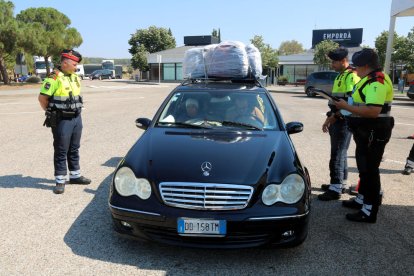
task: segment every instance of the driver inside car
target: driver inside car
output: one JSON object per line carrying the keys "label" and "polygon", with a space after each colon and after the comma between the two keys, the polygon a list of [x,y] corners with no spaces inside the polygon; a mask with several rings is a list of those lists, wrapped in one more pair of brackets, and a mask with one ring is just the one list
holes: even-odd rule
{"label": "driver inside car", "polygon": [[193,98],[188,98],[185,102],[185,112],[179,117],[178,121],[183,122],[196,119],[203,119],[203,115],[200,109],[199,103],[198,100],[197,100]]}
{"label": "driver inside car", "polygon": [[229,108],[226,113],[225,117],[227,122],[228,121],[241,122],[249,124],[255,124],[259,123],[263,126],[265,119],[263,113],[257,106],[250,104],[248,97],[250,96],[242,95],[237,95],[235,98],[235,105]]}

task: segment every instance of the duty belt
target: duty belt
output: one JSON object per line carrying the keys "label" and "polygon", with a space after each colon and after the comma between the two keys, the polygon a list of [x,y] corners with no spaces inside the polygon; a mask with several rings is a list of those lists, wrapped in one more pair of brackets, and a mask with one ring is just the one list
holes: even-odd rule
{"label": "duty belt", "polygon": [[[377,116],[380,117],[391,117],[391,110],[392,102],[385,102],[379,115]],[[353,106],[368,106],[364,103],[355,103],[354,101]],[[351,114],[350,117],[361,117],[361,116],[353,114]]]}

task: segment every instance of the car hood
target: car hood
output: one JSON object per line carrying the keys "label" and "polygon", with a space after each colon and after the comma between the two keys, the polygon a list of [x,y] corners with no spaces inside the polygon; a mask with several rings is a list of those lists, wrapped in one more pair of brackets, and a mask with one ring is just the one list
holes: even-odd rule
{"label": "car hood", "polygon": [[[297,163],[294,149],[287,134],[281,131],[230,132],[190,130],[172,130],[164,128],[151,128],[144,133],[128,154],[124,161],[135,171],[137,177],[145,177],[156,183],[163,182],[199,182],[241,184],[255,184],[265,176],[267,182],[271,181],[280,182],[288,174],[296,170]],[[202,166],[206,161],[211,165],[211,169],[203,169]]]}

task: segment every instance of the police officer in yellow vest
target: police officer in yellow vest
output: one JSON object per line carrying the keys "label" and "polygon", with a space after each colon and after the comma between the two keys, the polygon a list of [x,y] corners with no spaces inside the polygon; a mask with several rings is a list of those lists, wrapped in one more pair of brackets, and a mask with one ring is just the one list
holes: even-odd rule
{"label": "police officer in yellow vest", "polygon": [[353,55],[352,60],[361,79],[354,88],[352,98],[349,98],[348,103],[343,100],[335,102],[336,107],[351,112],[350,116],[347,116],[348,124],[353,134],[354,140],[356,144],[356,161],[359,172],[360,184],[357,197],[343,202],[343,207],[358,209],[358,213],[350,213],[346,215],[347,219],[353,221],[375,223],[380,203],[380,192],[381,188],[379,168],[385,147],[391,137],[392,130],[394,125],[394,119],[390,114],[393,97],[393,90],[392,83],[388,75],[382,72],[379,63],[378,55],[373,49],[365,48]]}
{"label": "police officer in yellow vest", "polygon": [[[326,192],[319,195],[318,198],[324,201],[339,199],[346,186],[346,181],[348,176],[347,153],[349,147],[351,136],[347,123],[343,116],[333,103],[329,102],[330,111],[327,113],[327,117],[322,127],[323,132],[329,132],[330,138],[331,149],[329,166],[330,172],[330,184],[323,184],[321,188]],[[328,57],[332,60],[331,67],[339,73],[334,82],[332,90],[332,95],[346,101],[351,94],[354,86],[360,79],[357,75],[353,67],[349,66],[348,55],[348,51],[345,47],[340,47],[328,53]]]}
{"label": "police officer in yellow vest", "polygon": [[80,81],[78,77],[75,73],[77,65],[82,59],[82,56],[77,52],[73,50],[64,50],[61,54],[61,63],[59,67],[46,78],[42,84],[41,90],[38,99],[42,108],[46,111],[46,116],[45,125],[51,127],[53,135],[54,157],[54,170],[56,185],[53,193],[60,194],[64,192],[65,185],[67,178],[67,164],[69,168],[69,184],[91,184],[91,180],[81,175],[79,161],[79,152],[82,129],[83,128],[81,115],[82,103],[82,98],[80,95]]}

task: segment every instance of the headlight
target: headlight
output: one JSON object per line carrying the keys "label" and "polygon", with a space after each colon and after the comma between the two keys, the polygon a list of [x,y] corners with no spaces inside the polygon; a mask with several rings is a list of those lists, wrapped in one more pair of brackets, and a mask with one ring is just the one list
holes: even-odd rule
{"label": "headlight", "polygon": [[305,188],[305,184],[303,179],[300,175],[296,174],[292,174],[287,176],[280,185],[272,184],[268,185],[264,190],[262,194],[262,200],[264,204],[269,206],[277,202],[283,202],[289,204],[295,203],[299,201],[303,195]]}
{"label": "headlight", "polygon": [[118,193],[123,196],[127,196],[136,195],[142,199],[148,199],[151,194],[151,187],[147,179],[143,178],[136,178],[135,175],[131,169],[127,167],[121,167],[117,172],[114,179],[115,187]]}
{"label": "headlight", "polygon": [[279,186],[274,184],[269,184],[264,190],[262,194],[262,200],[265,205],[269,205],[269,206],[273,204],[278,200],[279,196]]}
{"label": "headlight", "polygon": [[291,204],[295,203],[299,201],[303,195],[305,188],[305,184],[303,179],[300,175],[296,174],[292,174],[288,176],[287,176],[282,183],[280,189],[280,193],[281,201],[287,203],[287,204]]}

